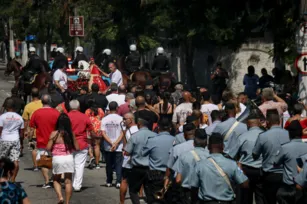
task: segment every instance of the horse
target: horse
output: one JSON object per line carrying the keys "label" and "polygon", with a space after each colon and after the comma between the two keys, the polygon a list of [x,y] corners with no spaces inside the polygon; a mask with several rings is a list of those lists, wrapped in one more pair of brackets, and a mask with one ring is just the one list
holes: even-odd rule
{"label": "horse", "polygon": [[[42,72],[36,75],[34,79],[31,83],[27,82],[24,83],[24,91],[23,89],[24,94],[23,98],[25,102],[26,103],[27,103],[27,99],[28,97],[31,93],[33,87],[38,88],[38,90],[41,90],[43,87],[45,83],[46,80],[51,81],[51,77],[50,76],[46,71],[49,70],[49,66],[47,62],[46,61],[42,61],[41,65],[44,70],[44,72]],[[19,62],[18,63],[16,59],[13,59],[8,62],[5,72],[5,76],[9,76],[12,72],[14,73],[15,85],[18,89],[20,88],[19,85],[19,79],[21,75],[21,72],[23,68]]]}

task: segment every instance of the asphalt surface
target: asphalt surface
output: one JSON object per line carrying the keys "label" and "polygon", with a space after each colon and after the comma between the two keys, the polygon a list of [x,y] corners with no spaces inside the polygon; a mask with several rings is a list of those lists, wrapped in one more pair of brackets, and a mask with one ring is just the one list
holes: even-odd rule
{"label": "asphalt surface", "polygon": [[[104,187],[106,179],[105,168],[105,164],[101,164],[101,168],[99,169],[90,170],[86,168],[84,174],[84,178],[81,192],[73,192],[71,202],[72,204],[97,203],[108,204],[119,203],[119,190],[114,187],[108,188]],[[58,202],[55,192],[53,188],[45,189],[41,189],[44,180],[40,171],[36,172],[32,171],[33,166],[31,156],[31,152],[28,148],[26,140],[25,143],[24,156],[20,160],[20,169],[16,181],[21,183],[25,190],[32,204],[54,204]],[[0,104],[2,105],[6,97],[10,96],[10,91],[13,86],[14,82],[12,77],[6,77],[3,75],[4,69],[3,63],[0,63]],[[130,204],[131,202],[127,193],[126,202],[124,203]],[[63,196],[64,194],[64,188],[63,190]],[[51,179],[51,172],[50,177]]]}

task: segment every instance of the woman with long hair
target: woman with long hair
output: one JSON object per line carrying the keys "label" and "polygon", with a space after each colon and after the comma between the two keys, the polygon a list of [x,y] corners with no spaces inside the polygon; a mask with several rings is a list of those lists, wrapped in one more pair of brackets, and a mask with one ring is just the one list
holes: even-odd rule
{"label": "woman with long hair", "polygon": [[72,175],[74,172],[74,164],[73,151],[79,150],[79,146],[76,140],[75,136],[72,131],[71,122],[67,114],[61,113],[57,121],[55,129],[56,130],[51,133],[46,149],[52,152],[53,180],[54,188],[56,192],[60,204],[64,203],[64,199],[61,190],[61,185],[60,181],[61,179],[61,175],[64,174],[65,184],[65,192],[66,196],[65,203],[68,204],[70,200],[72,193]]}
{"label": "woman with long hair", "polygon": [[[93,165],[94,159],[95,161],[96,170],[100,168],[99,164],[100,154],[100,147],[102,134],[101,133],[101,121],[104,116],[104,113],[102,109],[98,107],[96,103],[94,98],[90,98],[88,101],[88,104],[90,108],[86,110],[85,114],[89,117],[94,129],[94,131],[97,137],[95,138],[91,138],[91,143],[89,151],[90,157],[90,163],[89,167],[92,168],[93,168],[94,163]],[[94,152],[93,150],[94,148]]]}
{"label": "woman with long hair", "polygon": [[62,94],[64,101],[63,103],[59,104],[56,108],[60,113],[64,113],[67,114],[70,110],[69,101],[70,103],[71,98],[71,94],[67,91]]}
{"label": "woman with long hair", "polygon": [[14,203],[25,204],[29,204],[30,202],[26,193],[24,189],[18,184],[11,182],[10,183],[10,178],[13,176],[15,167],[14,162],[7,158],[1,158],[0,161],[0,203]]}
{"label": "woman with long hair", "polygon": [[163,117],[167,118],[171,123],[172,119],[173,113],[176,107],[176,105],[175,105],[170,102],[171,94],[168,92],[164,92],[159,94],[158,93],[158,98],[159,102],[156,104],[154,106],[155,111],[159,114],[160,118],[161,119]]}

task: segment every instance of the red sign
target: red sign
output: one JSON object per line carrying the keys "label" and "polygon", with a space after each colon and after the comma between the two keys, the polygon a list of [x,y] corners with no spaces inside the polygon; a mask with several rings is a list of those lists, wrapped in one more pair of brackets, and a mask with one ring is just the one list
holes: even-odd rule
{"label": "red sign", "polygon": [[295,61],[295,67],[298,71],[299,72],[303,74],[307,74],[307,53],[303,53],[297,57]]}
{"label": "red sign", "polygon": [[83,37],[84,35],[84,17],[82,16],[70,16],[69,19],[69,35],[72,36],[78,36]]}

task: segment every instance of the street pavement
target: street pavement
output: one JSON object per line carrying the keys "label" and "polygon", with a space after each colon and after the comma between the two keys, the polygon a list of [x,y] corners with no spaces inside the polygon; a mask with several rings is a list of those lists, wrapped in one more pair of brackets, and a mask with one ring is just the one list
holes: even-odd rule
{"label": "street pavement", "polygon": [[[71,203],[76,204],[92,203],[94,204],[98,203],[107,204],[119,203],[119,190],[114,187],[108,188],[104,186],[106,179],[105,168],[105,164],[101,164],[101,168],[99,169],[90,170],[86,168],[84,173],[84,177],[83,184],[81,192],[73,192]],[[24,156],[20,160],[20,169],[16,181],[21,183],[25,190],[32,204],[52,204],[57,203],[57,198],[55,192],[53,188],[47,189],[43,189],[41,188],[44,181],[41,172],[36,172],[32,171],[33,163],[32,165],[31,153],[27,146],[26,140],[25,143]],[[10,96],[10,91],[13,86],[14,82],[12,77],[4,77],[3,73],[4,67],[0,65],[0,105],[2,105],[6,97]],[[130,204],[129,193],[127,193],[127,197],[125,203]],[[51,179],[51,173],[50,176]],[[63,191],[64,194],[64,188]]]}

